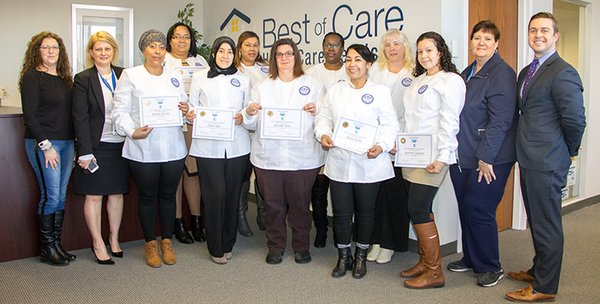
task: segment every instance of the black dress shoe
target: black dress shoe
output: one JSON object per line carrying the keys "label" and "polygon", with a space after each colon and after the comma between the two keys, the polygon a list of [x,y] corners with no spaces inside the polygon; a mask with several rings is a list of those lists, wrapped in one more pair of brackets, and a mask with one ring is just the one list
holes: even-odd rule
{"label": "black dress shoe", "polygon": [[195,241],[194,240],[190,234],[186,231],[185,225],[182,219],[183,218],[176,218],[174,224],[174,228],[173,232],[175,235],[178,241],[183,244],[191,244]]}
{"label": "black dress shoe", "polygon": [[321,230],[317,230],[314,242],[314,246],[318,248],[322,248],[326,246],[327,233],[326,229],[325,231]]}
{"label": "black dress shoe", "polygon": [[311,256],[309,251],[298,251],[300,252],[295,252],[295,262],[299,264],[305,264],[311,262]]}
{"label": "black dress shoe", "polygon": [[123,256],[123,252],[122,250],[118,252],[115,252],[111,250],[111,254],[113,257],[122,258]]}
{"label": "black dress shoe", "polygon": [[280,264],[282,261],[283,254],[283,250],[279,249],[270,248],[266,258],[266,263],[271,264]]}
{"label": "black dress shoe", "polygon": [[93,247],[92,245],[91,249],[93,253],[96,258],[98,264],[103,265],[112,265],[116,263],[110,258],[109,258],[106,260],[100,260],[97,256]]}

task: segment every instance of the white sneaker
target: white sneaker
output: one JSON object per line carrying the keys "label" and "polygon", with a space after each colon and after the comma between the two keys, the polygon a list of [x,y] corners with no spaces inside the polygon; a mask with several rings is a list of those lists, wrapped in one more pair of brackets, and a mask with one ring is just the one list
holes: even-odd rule
{"label": "white sneaker", "polygon": [[381,248],[379,244],[373,244],[367,256],[367,261],[372,261],[370,262],[376,261],[380,253]]}
{"label": "white sneaker", "polygon": [[384,264],[390,262],[392,257],[394,254],[394,250],[386,249],[381,247],[380,252],[376,260],[377,263],[380,264]]}

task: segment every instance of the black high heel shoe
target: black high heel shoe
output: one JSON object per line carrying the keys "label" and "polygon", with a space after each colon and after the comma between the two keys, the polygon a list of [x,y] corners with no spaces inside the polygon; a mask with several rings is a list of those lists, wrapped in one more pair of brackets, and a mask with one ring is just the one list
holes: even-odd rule
{"label": "black high heel shoe", "polygon": [[97,256],[93,247],[93,244],[91,248],[91,249],[93,253],[96,258],[98,264],[103,265],[112,265],[116,263],[110,258],[106,260],[100,260]]}
{"label": "black high heel shoe", "polygon": [[112,256],[118,258],[123,258],[124,253],[123,250],[122,250],[118,252],[116,252],[112,251],[112,247],[110,243],[110,242],[109,240],[108,245],[111,249],[110,248],[111,254]]}

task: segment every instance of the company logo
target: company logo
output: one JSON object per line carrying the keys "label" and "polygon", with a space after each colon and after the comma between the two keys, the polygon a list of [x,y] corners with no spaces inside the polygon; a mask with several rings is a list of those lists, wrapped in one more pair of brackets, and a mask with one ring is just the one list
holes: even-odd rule
{"label": "company logo", "polygon": [[240,87],[240,81],[236,78],[232,78],[234,79],[231,79],[230,83],[235,87]]}
{"label": "company logo", "polygon": [[248,24],[252,23],[251,22],[251,19],[245,14],[235,8],[234,8],[227,17],[221,25],[219,30],[223,31],[227,25],[231,22],[231,32],[238,32],[239,30],[239,23],[240,19]]}
{"label": "company logo", "polygon": [[361,98],[362,102],[366,104],[370,104],[374,101],[374,97],[370,94],[364,94]]}
{"label": "company logo", "polygon": [[310,89],[308,86],[303,86],[299,88],[299,93],[304,96],[309,94],[311,90]]}
{"label": "company logo", "polygon": [[407,87],[411,85],[412,81],[413,80],[409,77],[403,78],[401,82],[404,87]]}
{"label": "company logo", "polygon": [[418,91],[419,94],[422,94],[427,90],[428,86],[429,85],[424,85],[420,87]]}
{"label": "company logo", "polygon": [[176,87],[179,87],[180,85],[179,81],[175,78],[174,77],[172,78],[171,79],[172,84]]}

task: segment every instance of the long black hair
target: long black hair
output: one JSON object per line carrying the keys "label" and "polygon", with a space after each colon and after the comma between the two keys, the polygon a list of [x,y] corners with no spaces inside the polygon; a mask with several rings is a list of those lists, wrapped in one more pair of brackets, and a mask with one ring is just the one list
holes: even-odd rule
{"label": "long black hair", "polygon": [[174,32],[177,27],[182,26],[186,27],[188,31],[190,34],[190,47],[188,53],[188,58],[191,57],[195,57],[198,55],[197,51],[197,47],[195,37],[195,33],[193,29],[188,25],[182,22],[177,22],[170,27],[167,33],[167,40],[166,51],[170,53],[171,51],[171,47],[170,43],[173,38]]}
{"label": "long black hair", "polygon": [[[446,43],[442,36],[436,32],[430,31],[431,32],[426,32],[420,35],[417,40],[417,44],[421,41],[425,39],[431,39],[440,54],[439,65],[441,70],[448,72],[459,73],[456,67],[452,61],[452,56]],[[418,59],[420,54],[417,52],[415,60],[416,64],[412,74],[416,77],[426,72],[426,70],[420,63]]]}

